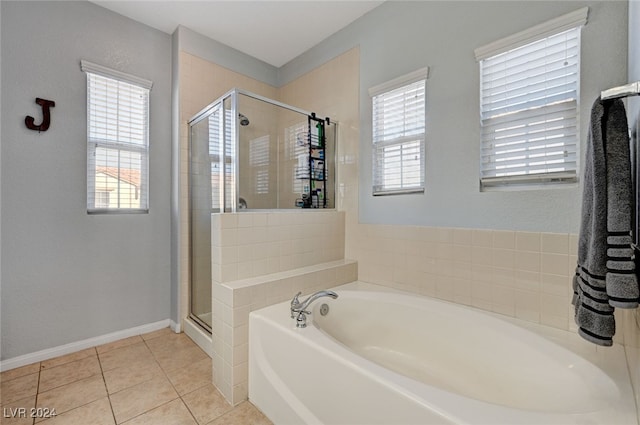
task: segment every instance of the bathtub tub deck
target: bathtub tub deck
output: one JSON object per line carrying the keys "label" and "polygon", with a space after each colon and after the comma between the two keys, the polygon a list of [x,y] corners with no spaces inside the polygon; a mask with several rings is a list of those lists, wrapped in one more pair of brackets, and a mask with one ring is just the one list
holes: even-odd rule
{"label": "bathtub tub deck", "polygon": [[[571,333],[532,324],[516,325],[519,321],[446,302],[403,293],[374,285],[355,282],[332,289],[340,295],[336,300],[325,298],[315,301],[306,329],[298,329],[289,314],[289,302],[281,303],[251,313],[249,328],[249,398],[276,424],[325,424],[329,425],[384,424],[612,424],[637,425],[636,410],[622,346],[597,348]],[[330,306],[329,315],[321,316],[318,309],[323,304]]]}

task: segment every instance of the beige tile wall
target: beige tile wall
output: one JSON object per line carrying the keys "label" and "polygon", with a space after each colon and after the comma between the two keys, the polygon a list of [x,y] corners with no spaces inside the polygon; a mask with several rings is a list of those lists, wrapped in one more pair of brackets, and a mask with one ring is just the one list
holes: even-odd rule
{"label": "beige tile wall", "polygon": [[344,258],[344,243],[345,213],[332,210],[292,210],[266,213],[251,212],[216,214],[212,214],[212,248],[213,282],[227,282],[275,273],[328,262]]}
{"label": "beige tile wall", "polygon": [[434,227],[373,225],[360,224],[358,245],[359,279],[439,298],[530,321],[569,330],[571,287],[570,283],[576,258],[576,235],[526,232]]}
{"label": "beige tile wall", "polygon": [[248,388],[248,316],[250,311],[289,299],[298,291],[307,293],[357,280],[356,262],[344,260],[344,213],[333,210],[295,210],[264,213],[252,212],[212,214],[213,324],[212,334],[213,346],[213,381],[230,403],[236,404],[246,399]]}
{"label": "beige tile wall", "polygon": [[349,260],[338,260],[330,262],[254,278],[245,279],[214,286],[214,308],[213,353],[214,383],[229,402],[235,405],[247,399],[248,391],[248,321],[250,312],[266,306],[289,300],[299,291],[306,295],[317,291],[357,280],[357,263]]}
{"label": "beige tile wall", "polygon": [[278,89],[278,97],[280,101],[326,116],[337,122],[337,154],[335,207],[346,213],[346,235],[345,246],[346,258],[355,258],[353,234],[358,227],[358,162],[359,140],[359,68],[360,56],[358,47],[354,47],[342,54]]}
{"label": "beige tile wall", "polygon": [[180,52],[179,59],[180,135],[180,207],[181,214],[180,233],[181,248],[180,293],[180,309],[183,321],[189,313],[189,246],[190,242],[189,237],[189,153],[188,149],[189,137],[189,131],[188,120],[205,107],[233,88],[239,87],[267,97],[274,98],[277,90],[273,87],[188,53]]}

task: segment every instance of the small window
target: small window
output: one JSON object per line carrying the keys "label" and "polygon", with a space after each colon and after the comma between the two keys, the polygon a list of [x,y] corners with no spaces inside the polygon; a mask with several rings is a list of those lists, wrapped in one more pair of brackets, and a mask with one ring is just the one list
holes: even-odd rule
{"label": "small window", "polygon": [[[211,212],[221,212],[221,189],[220,185],[221,179],[221,173],[223,160],[220,152],[221,148],[223,120],[223,109],[220,107],[214,109],[208,120],[208,143],[209,167],[211,183]],[[226,165],[225,170],[225,174],[226,180],[230,178],[229,168],[231,164],[230,161],[225,161]],[[232,116],[230,109],[228,113],[224,113],[226,116],[225,120],[230,120]],[[227,127],[231,124],[227,122]],[[195,167],[195,163],[190,166]]]}
{"label": "small window", "polygon": [[428,67],[371,89],[369,91],[372,98],[373,146],[373,195],[379,195],[418,192],[424,192],[425,134],[425,90]]}
{"label": "small window", "polygon": [[87,143],[88,147],[87,178],[87,208],[89,212],[148,212],[149,100],[150,82],[93,64],[82,60],[82,70],[87,73],[87,124],[88,132]]}
{"label": "small window", "polygon": [[268,134],[249,141],[249,165],[252,170],[254,186],[253,189],[255,195],[264,195],[269,193],[270,165],[270,138]]}
{"label": "small window", "polygon": [[517,42],[515,47],[503,47],[497,53],[487,55],[480,60],[480,73],[481,153],[480,180],[482,188],[500,186],[573,182],[577,181],[579,136],[578,111],[580,76],[580,24],[586,21],[587,10],[582,10],[559,18],[560,24],[570,15],[574,21],[574,27],[567,29],[567,24],[559,25],[560,29],[550,33],[548,26],[538,26],[547,30],[541,35],[528,39],[525,43]]}

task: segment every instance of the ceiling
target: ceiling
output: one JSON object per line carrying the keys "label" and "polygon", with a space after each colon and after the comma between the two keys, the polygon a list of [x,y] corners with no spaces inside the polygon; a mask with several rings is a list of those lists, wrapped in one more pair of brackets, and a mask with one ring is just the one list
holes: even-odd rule
{"label": "ceiling", "polygon": [[313,0],[293,0],[283,1],[263,0],[259,1],[229,0],[190,1],[186,0],[144,0],[130,1],[108,0],[89,0],[96,4],[167,33],[171,34],[181,25],[276,67],[280,67],[384,2],[367,0],[345,1]]}

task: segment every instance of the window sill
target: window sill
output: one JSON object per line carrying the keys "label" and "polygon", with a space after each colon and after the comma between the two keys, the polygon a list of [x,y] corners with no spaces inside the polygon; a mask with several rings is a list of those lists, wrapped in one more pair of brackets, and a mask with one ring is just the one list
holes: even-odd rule
{"label": "window sill", "polygon": [[372,196],[381,196],[393,195],[416,194],[420,194],[425,192],[425,190],[422,186],[421,188],[404,189],[392,190],[374,191]]}
{"label": "window sill", "polygon": [[94,215],[107,214],[105,215],[114,214],[118,215],[121,214],[148,214],[150,210],[146,209],[128,209],[123,208],[119,209],[88,209],[86,213],[90,215]]}

